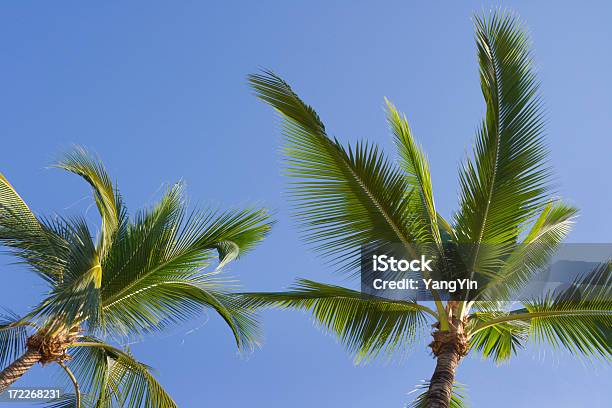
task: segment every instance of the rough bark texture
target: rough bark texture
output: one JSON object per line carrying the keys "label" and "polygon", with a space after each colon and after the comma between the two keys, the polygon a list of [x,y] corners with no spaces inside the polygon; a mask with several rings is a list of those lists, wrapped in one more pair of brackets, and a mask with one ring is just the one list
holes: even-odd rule
{"label": "rough bark texture", "polygon": [[430,381],[430,385],[427,398],[427,408],[449,408],[453,387],[455,372],[461,358],[461,356],[452,344],[442,346],[442,348],[437,356],[437,364],[433,375]]}
{"label": "rough bark texture", "polygon": [[30,348],[24,354],[3,370],[0,374],[0,393],[4,392],[12,384],[24,374],[35,364],[41,360],[42,356],[40,352],[36,349]]}
{"label": "rough bark texture", "polygon": [[[433,341],[430,345],[433,353],[437,360],[435,371],[431,379],[427,397],[426,408],[447,408],[449,407],[452,394],[455,372],[460,360],[469,352],[469,343],[464,331],[466,321],[457,319],[454,304],[450,302],[447,306],[447,313],[450,318],[449,323],[449,330],[442,331],[438,330],[432,333]],[[434,325],[435,328],[439,329],[439,325]]]}

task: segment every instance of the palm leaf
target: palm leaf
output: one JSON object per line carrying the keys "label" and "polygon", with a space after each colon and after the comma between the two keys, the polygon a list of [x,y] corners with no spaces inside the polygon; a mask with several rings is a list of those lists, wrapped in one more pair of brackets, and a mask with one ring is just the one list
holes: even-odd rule
{"label": "palm leaf", "polygon": [[102,220],[102,224],[100,242],[100,256],[103,257],[111,245],[116,232],[125,217],[124,210],[120,196],[113,184],[101,161],[95,158],[82,147],[76,147],[70,151],[54,166],[67,170],[80,176],[89,183],[93,190],[94,198]]}
{"label": "palm leaf", "polygon": [[[412,402],[406,405],[406,408],[428,408],[427,399],[427,395],[429,388],[429,381],[423,381],[422,383],[417,385],[411,393],[419,393]],[[464,392],[465,387],[461,384],[454,382],[449,408],[465,408],[468,406]]]}
{"label": "palm leaf", "polygon": [[582,355],[588,358],[595,358],[599,357],[608,360],[612,357],[612,298],[612,263],[608,262],[602,264],[589,273],[579,278],[567,289],[553,293],[525,304],[526,311],[532,316],[530,331],[536,342],[545,342],[556,348],[563,347],[572,353]]}
{"label": "palm leaf", "polygon": [[[118,236],[102,265],[103,273],[101,297],[105,331],[124,336],[136,335],[161,330],[169,325],[192,317],[204,307],[211,307],[223,317],[233,331],[240,347],[253,345],[257,337],[254,318],[232,303],[228,294],[232,282],[219,278],[220,267],[249,250],[266,235],[270,228],[266,212],[262,210],[227,211],[222,213],[212,211],[198,212],[187,215],[181,185],[176,185],[167,192],[158,205],[151,210],[142,212],[127,227],[124,234]],[[215,258],[216,253],[219,257],[219,265],[215,271],[209,272],[205,270]]]}
{"label": "palm leaf", "polygon": [[400,158],[400,164],[406,175],[409,185],[414,186],[418,193],[418,200],[415,200],[418,209],[417,211],[419,218],[425,221],[427,226],[423,239],[435,243],[441,253],[442,240],[438,223],[439,218],[435,206],[429,165],[425,155],[414,139],[405,115],[401,115],[393,104],[387,101],[387,119],[394,136],[395,143],[399,152]]}
{"label": "palm leaf", "polygon": [[433,311],[427,307],[410,302],[380,298],[337,286],[324,284],[301,279],[290,291],[273,293],[255,293],[243,294],[248,305],[255,308],[266,307],[289,308],[310,311],[315,319],[324,329],[336,334],[351,352],[355,353],[357,361],[368,360],[382,354],[389,355],[399,350],[406,352],[406,348],[418,337],[426,323],[425,313],[438,317]]}
{"label": "palm leaf", "polygon": [[536,343],[545,343],[550,345],[554,348],[564,348],[573,354],[581,355],[587,358],[597,358],[610,359],[612,352],[611,344],[612,334],[612,283],[611,264],[607,262],[602,264],[590,272],[575,280],[569,288],[562,290],[558,290],[524,304],[524,308],[507,313],[475,325],[470,328],[470,335],[474,336],[492,327],[520,321],[529,322],[529,337],[534,339]]}
{"label": "palm leaf", "polygon": [[[107,351],[99,347],[73,347],[70,352],[71,359],[67,363],[68,367],[73,371],[77,379],[82,393],[91,397],[92,403],[90,406],[97,408],[110,408],[112,405],[112,395],[115,395],[117,391],[111,387],[114,385],[109,383],[110,368],[112,360]],[[99,340],[89,337],[84,337],[82,341],[88,341],[99,342]]]}
{"label": "palm leaf", "polygon": [[117,383],[122,391],[119,405],[127,408],[132,407],[137,408],[175,408],[177,405],[153,376],[147,367],[132,358],[124,354],[118,359],[114,363],[111,370],[112,381]]}
{"label": "palm leaf", "polygon": [[[478,132],[473,161],[467,161],[462,170],[460,179],[461,191],[461,207],[455,219],[455,228],[458,242],[476,244],[466,257],[471,270],[477,273],[494,273],[500,266],[498,260],[506,256],[511,247],[517,240],[523,225],[529,221],[536,211],[544,206],[548,189],[549,170],[545,163],[547,151],[542,135],[544,123],[540,99],[530,51],[530,41],[525,31],[513,16],[495,14],[489,18],[476,17],[475,23],[481,86],[486,105],[486,115]],[[481,242],[492,246],[486,251],[481,251]]]}
{"label": "palm leaf", "polygon": [[0,172],[0,244],[10,249],[13,254],[29,265],[42,277],[51,283],[61,278],[64,266],[62,252],[66,245],[61,239],[45,228],[5,177]]}
{"label": "palm leaf", "polygon": [[507,300],[518,293],[528,285],[531,280],[547,263],[570,231],[577,212],[575,208],[558,201],[550,203],[544,207],[528,232],[523,242],[515,246],[493,279],[489,281],[481,291],[479,298],[493,300]]}
{"label": "palm leaf", "polygon": [[25,349],[27,337],[27,330],[29,323],[23,321],[15,314],[5,309],[4,313],[0,313],[0,368],[6,367],[25,352]]}
{"label": "palm leaf", "polygon": [[45,225],[67,243],[67,252],[64,256],[66,265],[61,281],[56,282],[50,293],[33,312],[46,319],[51,330],[69,327],[85,322],[93,329],[100,323],[101,313],[100,286],[102,273],[95,244],[87,223],[83,218],[76,217],[71,219],[57,218]]}
{"label": "palm leaf", "polygon": [[420,229],[413,225],[416,219],[410,210],[410,201],[405,198],[411,187],[402,173],[385,158],[375,146],[363,143],[345,148],[335,139],[328,137],[324,126],[316,112],[296,95],[288,84],[271,71],[249,76],[249,80],[258,97],[276,109],[280,114],[286,142],[285,150],[288,175],[295,180],[291,184],[291,193],[295,206],[295,213],[308,239],[319,251],[328,256],[345,271],[355,269],[359,260],[357,254],[361,245],[376,243],[399,243],[410,249],[420,238]]}
{"label": "palm leaf", "polygon": [[[126,408],[172,408],[177,407],[175,403],[153,376],[149,367],[139,362],[127,351],[122,350],[105,343],[90,338],[85,342],[77,343],[74,348],[96,348],[99,356],[104,356],[106,360],[96,359],[95,370],[88,369],[93,376],[92,382],[97,382],[97,389],[99,393],[95,398],[95,407],[103,407],[120,406]],[[88,363],[84,360],[81,363],[81,368],[86,368],[82,363]],[[75,371],[81,374],[88,371]]]}
{"label": "palm leaf", "polygon": [[[511,356],[517,353],[519,349],[523,348],[528,336],[529,323],[519,320],[517,321],[509,321],[488,327],[476,333],[470,340],[470,346],[472,350],[477,350],[485,359],[490,358],[497,363],[499,363],[509,360]],[[470,316],[470,326],[478,324],[502,316],[507,315],[500,312],[495,313],[489,312],[478,312]],[[470,328],[466,329],[469,333]]]}
{"label": "palm leaf", "polygon": [[212,308],[223,318],[233,332],[237,344],[240,349],[252,349],[259,341],[259,332],[254,314],[247,309],[241,308],[239,303],[235,301],[222,284],[213,281],[177,279],[173,281],[165,281],[140,290],[132,295],[123,297],[119,300],[104,306],[103,311],[105,320],[104,325],[106,332],[116,336],[127,337],[161,331],[171,326],[195,317],[206,307]]}

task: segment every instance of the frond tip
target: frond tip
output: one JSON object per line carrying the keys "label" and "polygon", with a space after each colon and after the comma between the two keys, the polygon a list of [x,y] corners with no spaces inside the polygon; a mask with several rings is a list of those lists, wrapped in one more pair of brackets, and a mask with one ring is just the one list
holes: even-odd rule
{"label": "frond tip", "polygon": [[100,160],[96,158],[82,147],[78,146],[71,151],[65,154],[63,158],[53,166],[76,174],[82,177],[91,187],[94,194],[94,198],[102,220],[102,231],[100,239],[100,254],[104,255],[111,245],[115,234],[122,220],[125,216],[121,198],[103,164]]}

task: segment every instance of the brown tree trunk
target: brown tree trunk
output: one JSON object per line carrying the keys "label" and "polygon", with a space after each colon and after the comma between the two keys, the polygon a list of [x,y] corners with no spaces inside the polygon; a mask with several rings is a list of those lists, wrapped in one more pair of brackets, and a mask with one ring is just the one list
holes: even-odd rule
{"label": "brown tree trunk", "polygon": [[35,364],[41,360],[42,356],[38,350],[30,348],[24,354],[3,370],[0,374],[0,393],[4,392],[11,385],[24,374]]}
{"label": "brown tree trunk", "polygon": [[437,362],[435,370],[430,382],[427,398],[427,408],[449,408],[453,387],[455,372],[461,358],[461,356],[457,351],[453,344],[444,345],[437,356]]}

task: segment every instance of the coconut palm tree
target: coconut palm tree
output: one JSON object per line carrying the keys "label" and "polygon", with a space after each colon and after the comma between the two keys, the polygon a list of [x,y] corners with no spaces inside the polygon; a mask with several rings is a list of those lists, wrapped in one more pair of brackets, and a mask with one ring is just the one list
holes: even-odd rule
{"label": "coconut palm tree", "polygon": [[49,285],[49,291],[36,307],[23,316],[5,314],[0,324],[0,392],[4,391],[37,363],[60,365],[74,385],[75,392],[55,402],[57,407],[80,406],[103,407],[177,407],[172,399],[155,379],[146,365],[140,362],[121,344],[147,334],[159,332],[172,325],[194,317],[205,308],[211,308],[223,318],[231,330],[239,349],[251,348],[257,341],[257,327],[251,312],[240,307],[231,292],[232,282],[219,274],[224,265],[242,255],[262,239],[271,227],[264,209],[217,211],[211,209],[188,211],[181,183],[169,187],[157,204],[130,217],[120,194],[101,162],[81,148],[75,148],[55,166],[81,176],[91,187],[102,222],[96,238],[83,217],[40,217],[34,214],[4,176],[0,175],[0,243],[25,266],[32,270]]}
{"label": "coconut palm tree", "polygon": [[474,150],[460,170],[460,204],[452,220],[446,220],[436,209],[428,160],[413,136],[406,117],[387,101],[387,118],[399,156],[399,164],[389,161],[375,145],[365,142],[345,146],[326,132],[325,126],[313,108],[304,103],[284,80],[269,70],[248,77],[257,96],[279,113],[286,144],[284,149],[294,211],[308,241],[343,272],[355,272],[360,263],[360,249],[363,245],[397,243],[410,253],[427,253],[436,259],[442,279],[480,277],[478,290],[454,296],[430,289],[431,302],[396,299],[302,279],[290,291],[246,294],[254,307],[276,307],[308,310],[323,328],[335,333],[360,362],[410,348],[422,332],[433,326],[431,349],[437,363],[424,395],[415,402],[415,406],[450,407],[456,368],[469,351],[500,362],[508,359],[531,340],[568,349],[571,353],[609,360],[612,352],[605,335],[612,322],[612,298],[609,264],[604,264],[579,278],[572,287],[524,300],[519,308],[509,310],[507,302],[527,286],[569,232],[576,210],[551,195],[550,170],[546,163],[547,148],[543,138],[544,118],[527,34],[515,16],[496,12],[489,17],[475,17],[475,36],[482,92],[487,111],[477,132]]}

